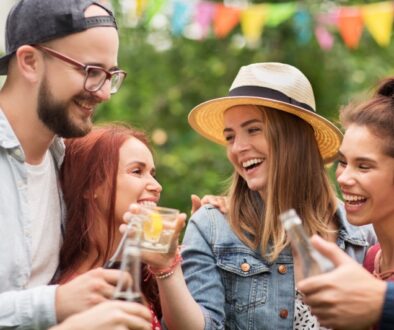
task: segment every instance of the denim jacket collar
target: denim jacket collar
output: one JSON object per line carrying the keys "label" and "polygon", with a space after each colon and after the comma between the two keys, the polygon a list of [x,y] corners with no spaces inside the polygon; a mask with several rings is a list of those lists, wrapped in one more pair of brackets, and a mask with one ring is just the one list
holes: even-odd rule
{"label": "denim jacket collar", "polygon": [[338,246],[342,247],[345,242],[360,246],[367,246],[369,245],[366,239],[365,235],[363,231],[359,230],[360,227],[354,226],[349,223],[346,219],[346,214],[343,201],[338,201],[338,206],[336,214],[337,216],[339,228],[337,242]]}

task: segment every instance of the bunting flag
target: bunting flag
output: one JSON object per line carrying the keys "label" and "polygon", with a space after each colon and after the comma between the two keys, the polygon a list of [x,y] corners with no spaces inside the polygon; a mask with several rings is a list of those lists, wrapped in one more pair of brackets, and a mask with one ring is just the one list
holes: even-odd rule
{"label": "bunting flag", "polygon": [[148,2],[148,0],[136,0],[136,13],[137,17],[141,17],[147,6]]}
{"label": "bunting flag", "polygon": [[317,40],[319,44],[322,49],[327,51],[331,49],[332,48],[334,43],[334,39],[332,35],[325,26],[321,25],[318,25],[315,29],[315,35]]}
{"label": "bunting flag", "polygon": [[206,1],[202,1],[196,5],[196,13],[194,19],[194,20],[200,28],[200,34],[202,39],[207,37],[215,14],[216,9],[216,5],[213,3]]}
{"label": "bunting flag", "polygon": [[251,6],[244,10],[241,14],[241,28],[246,41],[250,45],[257,45],[261,37],[265,21],[266,15],[267,17],[267,12],[269,5],[263,4],[255,5]]}
{"label": "bunting flag", "polygon": [[181,0],[177,0],[174,4],[173,11],[174,11],[172,16],[171,27],[172,33],[177,36],[181,35],[187,22],[189,21],[189,17],[191,13],[191,9],[192,9],[190,2],[186,2]]}
{"label": "bunting flag", "polygon": [[323,25],[327,27],[337,26],[339,13],[337,8],[334,8],[327,12],[319,13],[316,16],[316,20],[318,25]]}
{"label": "bunting flag", "polygon": [[343,7],[339,9],[338,20],[338,25],[339,31],[345,43],[349,48],[354,49],[358,47],[360,38],[362,33],[363,26],[363,22],[361,14],[361,11],[359,7]]}
{"label": "bunting flag", "polygon": [[154,16],[162,9],[166,0],[150,0],[146,8],[146,12],[145,14],[146,18],[146,22],[149,24]]}
{"label": "bunting flag", "polygon": [[227,7],[223,5],[218,5],[216,8],[216,12],[214,18],[214,29],[215,35],[219,38],[223,38],[227,36],[235,26],[239,23],[240,19],[240,9],[231,7]]}
{"label": "bunting flag", "polygon": [[306,44],[311,40],[312,36],[312,28],[311,30],[312,24],[312,19],[310,13],[304,9],[300,9],[295,13],[294,20],[294,24],[297,31],[297,38],[300,44]]}
{"label": "bunting flag", "polygon": [[333,30],[334,26],[337,26],[338,20],[338,10],[335,9],[330,11],[330,12],[318,14],[316,18],[315,36],[318,43],[323,50],[328,51],[333,47],[334,43],[334,37],[331,31]]}
{"label": "bunting flag", "polygon": [[387,2],[377,3],[365,5],[361,8],[363,20],[366,27],[373,37],[377,43],[381,46],[388,46],[390,42],[393,20],[393,3],[388,1]]}
{"label": "bunting flag", "polygon": [[[193,36],[197,39],[203,39],[212,36],[219,38],[226,38],[238,25],[247,45],[254,47],[258,45],[263,38],[264,30],[268,28],[275,28],[291,19],[291,23],[296,31],[297,41],[301,44],[309,43],[314,36],[323,50],[329,51],[338,39],[335,32],[338,32],[345,45],[353,50],[358,48],[365,28],[380,47],[387,47],[391,41],[394,16],[394,1],[387,1],[349,6],[332,5],[324,7],[319,11],[311,11],[309,7],[299,1],[292,1],[281,3],[268,3],[252,4],[246,0],[223,0],[223,3],[206,0],[121,0],[122,8],[125,15],[126,26],[132,27],[138,24],[145,24],[149,26],[152,18],[158,14],[172,15],[169,19],[171,30],[174,35],[183,35],[187,37],[191,37],[189,30],[185,31],[185,26],[193,27]],[[110,0],[98,0],[102,2],[110,2]]]}
{"label": "bunting flag", "polygon": [[269,13],[266,18],[265,22],[266,26],[273,27],[275,27],[281,24],[285,21],[292,17],[295,13],[297,9],[297,5],[296,2],[292,2],[288,3],[272,4],[269,7]]}

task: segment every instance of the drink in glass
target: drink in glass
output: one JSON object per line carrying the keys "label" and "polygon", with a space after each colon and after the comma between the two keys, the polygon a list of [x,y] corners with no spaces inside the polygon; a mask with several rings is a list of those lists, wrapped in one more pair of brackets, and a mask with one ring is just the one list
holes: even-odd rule
{"label": "drink in glass", "polygon": [[175,229],[175,225],[179,210],[170,208],[155,206],[141,206],[140,211],[131,221],[138,223],[141,229],[141,240],[140,245],[142,250],[164,253],[168,252]]}

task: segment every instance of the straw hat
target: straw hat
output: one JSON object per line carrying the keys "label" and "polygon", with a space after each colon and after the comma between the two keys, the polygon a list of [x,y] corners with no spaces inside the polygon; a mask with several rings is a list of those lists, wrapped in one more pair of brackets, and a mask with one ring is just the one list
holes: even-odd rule
{"label": "straw hat", "polygon": [[342,139],[342,134],[338,128],[329,121],[315,112],[315,101],[311,84],[301,71],[294,67],[283,63],[266,63],[253,64],[241,67],[229,91],[229,96],[209,100],[197,106],[189,113],[188,120],[193,129],[206,138],[216,143],[226,144],[223,133],[224,125],[224,112],[231,107],[238,105],[259,105],[290,113],[303,119],[313,127],[320,152],[326,163],[335,159]]}

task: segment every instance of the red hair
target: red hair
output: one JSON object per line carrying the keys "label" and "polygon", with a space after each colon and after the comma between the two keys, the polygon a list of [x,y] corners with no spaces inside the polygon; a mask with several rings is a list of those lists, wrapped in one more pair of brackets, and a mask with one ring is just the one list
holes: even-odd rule
{"label": "red hair", "polygon": [[[60,179],[67,211],[65,226],[65,240],[60,252],[59,268],[56,278],[57,282],[64,281],[74,275],[79,266],[83,263],[90,250],[97,250],[97,256],[90,266],[91,269],[100,266],[111,257],[110,254],[114,247],[114,239],[118,229],[115,217],[115,208],[117,184],[117,178],[119,159],[119,150],[125,141],[132,137],[137,138],[150,149],[148,139],[144,133],[124,124],[113,124],[96,127],[84,137],[65,139],[66,149],[65,157],[60,172]],[[108,207],[102,215],[98,207],[95,192],[98,187],[103,187],[108,194]],[[157,288],[156,283],[143,282],[142,289],[146,297],[153,303],[157,294]],[[101,241],[97,221],[98,217],[106,219],[107,236],[105,242]],[[143,273],[147,272],[144,265]]]}

